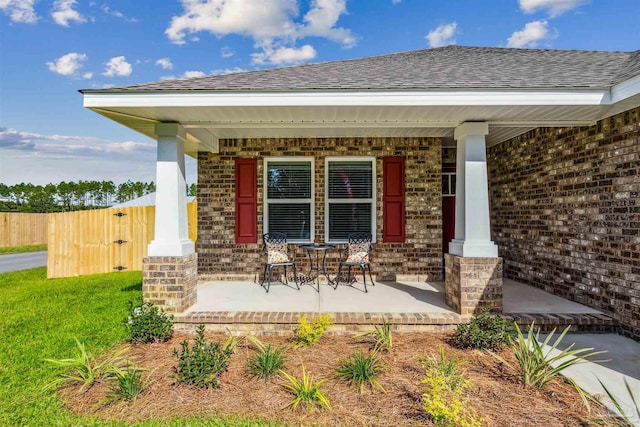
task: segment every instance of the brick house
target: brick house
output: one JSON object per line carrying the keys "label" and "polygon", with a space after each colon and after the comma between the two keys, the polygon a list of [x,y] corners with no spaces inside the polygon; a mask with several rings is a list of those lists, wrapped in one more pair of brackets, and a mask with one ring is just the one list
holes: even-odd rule
{"label": "brick house", "polygon": [[[342,244],[350,231],[370,231],[376,240],[372,269],[377,279],[446,280],[447,302],[461,314],[472,313],[482,306],[501,311],[502,275],[613,314],[627,335],[640,338],[640,52],[574,51],[450,46],[374,57],[96,90],[84,90],[84,106],[158,141],[156,234],[145,261],[144,296],[180,313],[195,302],[196,281],[211,279],[254,279],[263,266],[260,236],[266,231],[285,231],[293,244],[322,240]],[[187,238],[184,181],[184,153],[198,158],[198,248]]]}

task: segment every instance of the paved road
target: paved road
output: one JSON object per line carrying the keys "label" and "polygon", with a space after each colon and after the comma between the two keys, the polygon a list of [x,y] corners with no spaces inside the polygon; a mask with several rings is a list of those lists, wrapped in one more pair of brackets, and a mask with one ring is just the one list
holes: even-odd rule
{"label": "paved road", "polygon": [[40,252],[35,252],[16,254],[0,255],[0,273],[10,272],[46,266],[47,262],[47,251],[38,251]]}

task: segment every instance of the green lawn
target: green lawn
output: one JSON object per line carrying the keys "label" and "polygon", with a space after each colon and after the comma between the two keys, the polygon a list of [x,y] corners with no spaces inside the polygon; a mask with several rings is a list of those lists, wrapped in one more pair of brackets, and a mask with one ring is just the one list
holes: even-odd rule
{"label": "green lawn", "polygon": [[[74,337],[85,343],[88,351],[98,355],[124,339],[124,328],[122,322],[127,314],[128,301],[141,299],[141,272],[113,273],[73,278],[47,280],[45,267],[24,271],[0,274],[0,426],[119,426],[125,424],[108,422],[88,417],[79,417],[68,412],[53,391],[42,391],[43,385],[54,379],[57,370],[42,360],[46,358],[65,358],[73,355],[75,348]],[[257,426],[261,423],[244,420],[225,420],[200,418],[165,421],[152,421],[136,425],[143,426]]]}
{"label": "green lawn", "polygon": [[10,247],[0,247],[0,255],[21,253],[41,251],[47,251],[47,244],[41,244],[39,245],[30,245]]}

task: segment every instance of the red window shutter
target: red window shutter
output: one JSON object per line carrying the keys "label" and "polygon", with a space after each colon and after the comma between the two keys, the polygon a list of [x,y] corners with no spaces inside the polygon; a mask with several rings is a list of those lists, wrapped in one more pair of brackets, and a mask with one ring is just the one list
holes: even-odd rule
{"label": "red window shutter", "polygon": [[235,158],[235,187],[236,191],[235,212],[235,239],[236,243],[257,243],[257,160],[253,158]]}
{"label": "red window shutter", "polygon": [[383,242],[405,242],[405,159],[402,157],[383,157]]}

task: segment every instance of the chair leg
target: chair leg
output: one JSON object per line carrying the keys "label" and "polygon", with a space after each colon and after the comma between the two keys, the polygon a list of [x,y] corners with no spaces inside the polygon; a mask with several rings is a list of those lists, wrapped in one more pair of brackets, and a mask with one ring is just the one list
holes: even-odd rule
{"label": "chair leg", "polygon": [[352,267],[350,264],[348,267],[348,276],[347,283],[350,287],[351,285],[351,271]]}
{"label": "chair leg", "polygon": [[287,270],[287,266],[285,266],[287,265],[283,266],[284,270],[284,284],[287,284],[288,286]]}
{"label": "chair leg", "polygon": [[372,278],[371,271],[370,263],[369,265],[368,263],[367,265],[369,276],[370,277],[372,286],[375,286],[375,284]]}
{"label": "chair leg", "polygon": [[268,265],[266,263],[264,269],[263,273],[262,280],[260,283],[260,285],[262,288],[264,284],[266,279],[267,269]]}
{"label": "chair leg", "polygon": [[339,264],[338,274],[336,278],[334,289],[334,290],[337,289],[338,286],[340,282],[341,275],[342,263]]}
{"label": "chair leg", "polygon": [[365,266],[363,265],[358,266],[361,268],[363,276],[363,280],[365,292],[365,293],[369,292],[367,290],[366,278],[365,273]]}
{"label": "chair leg", "polygon": [[273,267],[274,266],[270,265],[268,271],[269,269],[268,276],[268,281],[266,289],[267,294],[269,291],[272,275],[272,269]]}
{"label": "chair leg", "polygon": [[300,290],[300,285],[299,287],[297,276],[297,272],[295,264],[293,264],[292,267],[293,269],[294,281],[298,290]]}

